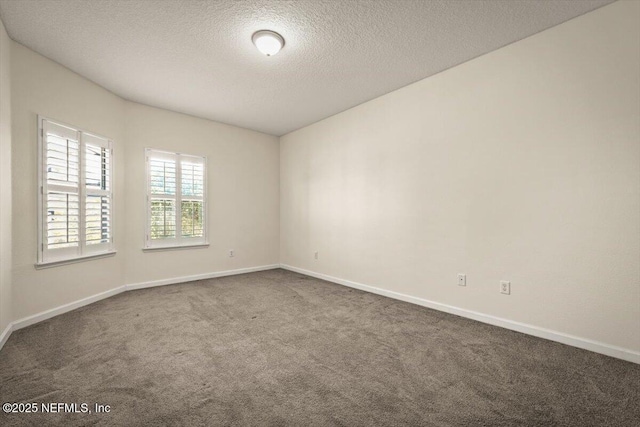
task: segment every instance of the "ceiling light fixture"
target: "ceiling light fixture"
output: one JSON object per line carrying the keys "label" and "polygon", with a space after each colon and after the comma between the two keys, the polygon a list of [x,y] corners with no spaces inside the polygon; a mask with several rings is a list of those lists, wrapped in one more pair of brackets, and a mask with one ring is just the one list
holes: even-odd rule
{"label": "ceiling light fixture", "polygon": [[281,49],[284,45],[285,42],[283,37],[279,34],[273,31],[267,30],[261,30],[254,33],[252,37],[252,40],[254,44],[259,51],[267,56],[271,56],[277,54]]}

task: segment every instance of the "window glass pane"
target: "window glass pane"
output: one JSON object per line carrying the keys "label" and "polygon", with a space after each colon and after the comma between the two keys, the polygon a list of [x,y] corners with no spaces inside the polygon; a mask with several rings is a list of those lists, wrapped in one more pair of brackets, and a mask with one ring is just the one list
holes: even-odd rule
{"label": "window glass pane", "polygon": [[176,207],[175,200],[151,200],[151,213],[150,236],[152,240],[156,239],[171,238],[176,237]]}
{"label": "window glass pane", "polygon": [[47,213],[46,218],[47,248],[52,249],[68,247],[77,247],[79,238],[79,199],[77,195],[64,193],[48,192],[46,201]]}
{"label": "window glass pane", "polygon": [[85,151],[85,168],[86,172],[85,183],[87,188],[103,190],[110,190],[110,150],[102,147],[94,146],[87,144]]}
{"label": "window glass pane", "polygon": [[110,198],[106,196],[87,196],[85,209],[86,227],[86,245],[105,243],[109,243],[111,236],[111,213]]}
{"label": "window glass pane", "polygon": [[47,134],[46,139],[45,161],[46,165],[46,178],[48,184],[78,185],[79,165],[79,142],[74,140],[63,138],[53,134]]}
{"label": "window glass pane", "polygon": [[203,201],[182,201],[181,208],[182,220],[181,224],[182,230],[182,236],[186,238],[199,237],[204,237],[203,222]]}
{"label": "window glass pane", "polygon": [[204,170],[203,165],[198,163],[193,163],[186,161],[181,162],[182,174],[181,178],[182,184],[182,195],[185,197],[203,197]]}
{"label": "window glass pane", "polygon": [[158,195],[176,195],[176,165],[174,160],[156,159],[152,158],[149,160],[150,164],[150,182],[151,194]]}

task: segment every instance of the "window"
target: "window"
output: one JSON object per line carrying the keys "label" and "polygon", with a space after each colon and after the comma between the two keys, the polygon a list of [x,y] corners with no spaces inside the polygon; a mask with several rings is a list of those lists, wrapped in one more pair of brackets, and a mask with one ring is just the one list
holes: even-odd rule
{"label": "window", "polygon": [[205,194],[206,158],[196,156],[146,149],[147,177],[147,224],[145,249],[207,245],[206,234],[206,199]]}
{"label": "window", "polygon": [[63,124],[39,117],[39,185],[39,239],[38,264],[48,264],[113,253],[113,216],[112,177],[113,157],[112,144],[110,140]]}

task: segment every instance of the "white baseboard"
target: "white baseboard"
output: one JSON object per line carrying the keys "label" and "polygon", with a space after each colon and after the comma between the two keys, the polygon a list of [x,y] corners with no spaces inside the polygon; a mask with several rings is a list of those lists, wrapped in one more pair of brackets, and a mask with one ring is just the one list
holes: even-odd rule
{"label": "white baseboard", "polygon": [[411,303],[485,323],[557,342],[598,353],[635,363],[640,364],[640,352],[635,351],[547,329],[485,314],[408,295],[347,280],[287,265],[281,264],[281,268],[349,287]]}
{"label": "white baseboard", "polygon": [[0,350],[1,350],[11,334],[13,329],[13,323],[9,323],[5,329],[0,335]]}
{"label": "white baseboard", "polygon": [[12,332],[84,306],[126,291],[213,278],[228,276],[281,268],[349,287],[407,302],[415,304],[493,325],[602,354],[640,364],[640,352],[635,351],[543,328],[452,306],[404,294],[351,281],[283,264],[269,265],[216,272],[151,281],[125,285],[70,303],[30,316],[15,321],[8,325],[0,335],[0,350],[8,339]]}
{"label": "white baseboard", "polygon": [[12,323],[14,331],[21,329],[34,324],[82,307],[98,301],[115,295],[125,291],[125,286],[121,286],[116,288],[97,294],[48,310],[17,320]]}
{"label": "white baseboard", "polygon": [[248,273],[268,270],[280,268],[280,264],[274,264],[272,265],[253,267],[209,273],[207,273],[196,275],[177,277],[166,279],[157,280],[125,285],[127,291],[146,288],[194,281],[214,278]]}
{"label": "white baseboard", "polygon": [[267,270],[280,268],[279,264],[269,265],[231,270],[215,272],[189,276],[185,276],[139,283],[125,285],[79,300],[14,321],[7,326],[0,336],[0,351],[13,331],[15,331],[81,307],[118,294],[127,291],[158,286],[181,283],[200,280],[235,275]]}

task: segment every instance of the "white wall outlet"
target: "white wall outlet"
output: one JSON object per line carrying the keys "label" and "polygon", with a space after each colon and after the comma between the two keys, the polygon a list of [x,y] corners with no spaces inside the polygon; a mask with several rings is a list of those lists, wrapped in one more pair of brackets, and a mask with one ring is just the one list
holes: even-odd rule
{"label": "white wall outlet", "polygon": [[466,286],[466,275],[464,274],[458,274],[457,276],[457,280],[458,286]]}
{"label": "white wall outlet", "polygon": [[229,251],[229,257],[234,257],[235,253],[234,255],[234,250],[232,249],[230,250]]}
{"label": "white wall outlet", "polygon": [[510,282],[508,281],[500,281],[500,292],[503,294],[510,295]]}
{"label": "white wall outlet", "polygon": [[319,255],[317,251],[314,253],[314,258],[317,260],[319,257]]}

